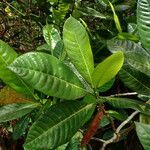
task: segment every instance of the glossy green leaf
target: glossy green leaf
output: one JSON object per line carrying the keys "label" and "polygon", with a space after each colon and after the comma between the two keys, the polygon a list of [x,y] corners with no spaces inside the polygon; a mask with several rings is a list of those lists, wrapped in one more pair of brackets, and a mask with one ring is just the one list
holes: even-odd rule
{"label": "glossy green leaf", "polygon": [[17,58],[17,53],[7,44],[1,40],[0,41],[0,68],[4,68],[5,67],[9,64],[12,63],[15,58]]}
{"label": "glossy green leaf", "polygon": [[127,118],[128,115],[124,113],[117,111],[112,110],[108,110],[107,113],[112,117],[118,120],[123,121]]}
{"label": "glossy green leaf", "polygon": [[41,45],[36,48],[37,51],[43,51],[50,52],[50,50],[51,50],[49,45],[46,43],[42,45]]}
{"label": "glossy green leaf", "polygon": [[95,88],[101,87],[103,85],[113,78],[115,77],[115,76],[121,68],[123,64],[124,60],[124,57],[122,52],[118,52],[114,54],[113,54],[107,58],[102,62],[98,64],[93,73],[93,81]]}
{"label": "glossy green leaf", "polygon": [[95,107],[94,106],[93,104],[87,104],[77,101],[67,101],[54,105],[42,115],[40,117],[32,126],[30,129],[24,146],[26,150],[31,149],[54,149],[60,145],[61,145],[69,141],[73,135],[77,132],[77,130],[85,124],[85,123],[91,116]]}
{"label": "glossy green leaf", "polygon": [[13,103],[15,104],[11,104],[3,106],[0,107],[0,113],[1,111],[0,116],[0,122],[4,122],[16,119],[21,117],[28,113],[29,113],[34,109],[40,105],[37,103],[23,103],[17,104]]}
{"label": "glossy green leaf", "polygon": [[144,148],[144,150],[149,150],[150,148],[150,141],[149,143],[150,139],[150,135],[149,137],[150,133],[150,125],[145,124],[137,122],[135,123],[136,127],[136,131],[139,139]]}
{"label": "glossy green leaf", "polygon": [[144,74],[136,70],[130,66],[128,65],[124,65],[120,72],[119,71],[119,75],[124,84],[129,88],[134,91],[140,93],[138,94],[142,94],[149,95],[150,91],[150,78]]}
{"label": "glossy green leaf", "polygon": [[64,23],[63,37],[65,48],[69,57],[79,72],[85,79],[88,82],[92,84],[92,74],[94,69],[94,65],[92,52],[90,44],[88,35],[85,29],[81,23],[72,17],[71,17]]}
{"label": "glossy green leaf", "polygon": [[110,97],[101,97],[100,100],[101,101],[108,103],[114,107],[117,108],[123,108],[125,109],[130,108],[136,110],[138,110],[143,113],[150,115],[150,108],[148,104],[143,103],[143,102],[132,99],[126,98]]}
{"label": "glossy green leaf", "polygon": [[148,54],[143,47],[139,44],[129,40],[119,40],[114,38],[112,39],[107,41],[107,46],[109,50],[113,53],[117,51],[121,51],[125,54],[129,52],[137,52],[145,55],[149,55]]}
{"label": "glossy green leaf", "polygon": [[9,69],[16,73],[18,75],[28,83],[32,87],[39,91],[40,91],[50,96],[54,96],[59,98],[70,99],[74,99],[79,98],[85,95],[86,91],[80,81],[75,74],[71,71],[69,67],[67,66],[62,62],[56,58],[46,53],[31,52],[18,57],[9,67]]}
{"label": "glossy green leaf", "polygon": [[110,89],[113,85],[115,81],[115,78],[112,79],[99,88],[98,89],[99,92],[105,92]]}
{"label": "glossy green leaf", "polygon": [[0,79],[4,80],[2,81],[4,82],[11,87],[17,91],[18,91],[27,95],[33,95],[32,89],[30,89],[26,83],[22,80],[21,79],[21,78],[16,75],[7,68],[5,68],[17,58],[17,53],[7,44],[1,40],[0,41]]}
{"label": "glossy green leaf", "polygon": [[59,58],[59,55],[61,55],[63,50],[63,43],[61,39],[60,35],[57,29],[52,25],[47,24],[47,26],[46,24],[43,28],[43,35],[45,40],[49,46],[49,48],[51,51],[52,55],[53,55]]}
{"label": "glossy green leaf", "polygon": [[128,64],[134,68],[145,74],[150,77],[150,55],[145,55],[141,53],[139,53],[135,52],[137,53],[129,52],[126,54],[127,59],[126,59]]}
{"label": "glossy green leaf", "polygon": [[137,35],[129,34],[131,33],[122,32],[120,34],[119,32],[117,38],[123,40],[129,40],[137,42],[139,41],[139,37]]}
{"label": "glossy green leaf", "polygon": [[80,145],[81,141],[83,137],[82,133],[81,132],[77,132],[71,139],[68,144],[65,150],[87,150],[87,148],[85,147],[81,148]]}
{"label": "glossy green leaf", "polygon": [[137,7],[137,26],[140,37],[140,39],[143,45],[149,54],[150,52],[150,1],[148,0],[138,0]]}
{"label": "glossy green leaf", "polygon": [[116,27],[119,33],[123,32],[122,31],[121,25],[120,24],[119,19],[112,4],[112,3],[109,2],[109,4],[113,12],[114,19]]}

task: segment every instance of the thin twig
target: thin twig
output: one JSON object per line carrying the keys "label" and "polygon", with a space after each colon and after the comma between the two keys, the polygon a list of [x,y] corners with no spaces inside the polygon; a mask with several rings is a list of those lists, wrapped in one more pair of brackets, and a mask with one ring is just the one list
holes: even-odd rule
{"label": "thin twig", "polygon": [[104,143],[105,142],[107,142],[105,140],[94,137],[92,137],[91,140],[93,140]]}
{"label": "thin twig", "polygon": [[135,92],[130,92],[132,93],[121,93],[108,96],[111,97],[115,97],[122,96],[126,96],[137,95],[139,93]]}
{"label": "thin twig", "polygon": [[120,130],[128,123],[132,120],[133,117],[139,113],[139,111],[136,111],[132,113],[125,121],[120,124],[116,130],[116,131],[113,136],[113,137],[108,140],[104,142],[102,148],[99,149],[101,150],[105,150],[105,149],[107,145],[116,141],[118,140],[116,139],[118,139],[120,135],[119,134]]}

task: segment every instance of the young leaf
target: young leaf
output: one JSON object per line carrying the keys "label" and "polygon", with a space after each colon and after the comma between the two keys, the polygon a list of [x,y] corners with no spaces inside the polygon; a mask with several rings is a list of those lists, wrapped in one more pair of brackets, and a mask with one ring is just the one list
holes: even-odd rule
{"label": "young leaf", "polygon": [[7,44],[1,40],[0,41],[0,69],[5,67],[9,64],[13,62],[15,58],[16,60],[17,57],[17,53]]}
{"label": "young leaf", "polygon": [[115,24],[118,31],[120,34],[122,31],[122,30],[119,20],[118,16],[117,16],[114,8],[112,4],[112,3],[109,2],[109,4],[113,12]]}
{"label": "young leaf", "polygon": [[79,72],[85,79],[87,82],[92,84],[93,86],[92,79],[92,75],[94,68],[93,54],[92,53],[90,44],[88,35],[85,29],[81,23],[72,17],[71,17],[64,23],[63,37],[65,48],[69,57]]}
{"label": "young leaf", "polygon": [[54,25],[48,25],[48,24],[44,26],[43,29],[43,35],[45,40],[49,46],[49,48],[52,54],[53,55],[59,58],[59,55],[62,53],[63,49],[63,43],[61,39],[60,35],[57,29],[52,26]]}
{"label": "young leaf", "polygon": [[150,133],[150,125],[137,122],[135,123],[136,127],[136,131],[139,139],[144,148],[144,150],[149,150],[150,148],[150,141],[149,143],[150,139],[150,135],[149,137]]}
{"label": "young leaf", "polygon": [[12,104],[11,104],[3,106],[0,107],[0,113],[1,111],[0,116],[0,122],[4,122],[16,119],[21,117],[28,113],[29,113],[34,109],[39,106],[39,103],[33,103],[29,102],[31,103],[26,103],[14,104],[16,103]]}
{"label": "young leaf", "polygon": [[93,104],[87,104],[77,101],[67,101],[54,105],[42,115],[40,117],[32,126],[29,131],[28,134],[24,147],[26,148],[24,149],[54,149],[60,145],[61,145],[69,141],[72,136],[76,133],[78,129],[84,125],[85,123],[91,116],[95,107],[94,106]]}
{"label": "young leaf", "polygon": [[104,61],[98,64],[93,73],[93,81],[95,88],[96,88],[100,87],[106,83],[114,77],[115,77],[115,76],[121,68],[123,64],[124,60],[124,57],[122,52],[118,52],[114,54],[105,59]]}
{"label": "young leaf", "polygon": [[50,96],[54,96],[59,98],[70,99],[76,99],[85,95],[86,91],[80,81],[75,74],[71,71],[69,67],[67,66],[62,62],[53,56],[50,55],[45,53],[34,52],[30,52],[23,55],[17,58],[9,67],[9,69],[16,73],[18,75],[24,80],[32,87],[39,91],[40,91]]}
{"label": "young leaf", "polygon": [[138,0],[137,7],[137,26],[140,37],[140,39],[143,45],[149,54],[150,52],[150,1],[148,0]]}

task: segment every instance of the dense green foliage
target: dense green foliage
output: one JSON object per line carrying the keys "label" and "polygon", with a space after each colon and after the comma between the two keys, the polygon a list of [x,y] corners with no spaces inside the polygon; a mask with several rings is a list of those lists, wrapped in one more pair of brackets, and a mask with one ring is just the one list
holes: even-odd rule
{"label": "dense green foliage", "polygon": [[[36,149],[77,150],[87,150],[88,148],[97,149],[122,149],[122,142],[127,143],[126,149],[129,149],[128,140],[130,134],[136,133],[134,141],[138,142],[137,146],[140,150],[143,146],[145,150],[149,150],[150,145],[149,141],[150,115],[150,108],[149,104],[150,94],[150,6],[150,0],[120,0],[97,0],[93,1],[71,0],[47,0],[42,1],[38,0],[29,1],[15,0],[11,2],[3,0],[0,4],[2,8],[2,31],[0,43],[0,81],[3,86],[0,92],[0,127],[10,132],[9,138],[16,141],[22,139],[24,144],[20,146],[26,150]],[[98,141],[102,144],[95,148],[92,140]],[[15,27],[18,23],[18,31],[13,28],[12,23]],[[4,137],[0,135],[0,140]],[[101,133],[97,132],[101,129]]]}

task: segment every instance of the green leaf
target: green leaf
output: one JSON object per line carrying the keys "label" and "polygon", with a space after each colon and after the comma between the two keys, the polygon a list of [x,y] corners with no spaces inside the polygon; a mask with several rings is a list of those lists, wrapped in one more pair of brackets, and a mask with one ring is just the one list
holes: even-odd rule
{"label": "green leaf", "polygon": [[128,64],[134,68],[145,74],[150,77],[150,55],[145,55],[141,53],[137,52],[139,53],[135,52],[136,53],[131,52],[128,52],[126,55],[127,59],[126,59]]}
{"label": "green leaf", "polygon": [[44,26],[43,29],[43,35],[45,40],[49,46],[52,54],[53,55],[59,58],[59,55],[61,55],[63,50],[63,43],[61,39],[60,35],[57,29],[52,26],[54,25],[50,25],[48,24]]}
{"label": "green leaf", "polygon": [[122,32],[120,34],[119,32],[117,38],[123,40],[129,40],[137,42],[139,41],[139,37],[137,35],[129,34],[131,33]]}
{"label": "green leaf", "polygon": [[109,50],[113,53],[117,51],[121,51],[125,54],[129,52],[137,52],[145,55],[149,55],[148,54],[143,47],[139,44],[129,40],[119,40],[115,38],[112,39],[107,41],[107,46]]}
{"label": "green leaf", "polygon": [[109,2],[109,4],[113,12],[115,24],[118,31],[120,34],[122,31],[122,30],[119,20],[118,16],[117,16],[114,8],[112,4],[112,3]]}
{"label": "green leaf", "polygon": [[149,143],[150,139],[150,135],[149,137],[150,133],[150,125],[145,124],[137,122],[135,123],[136,127],[136,131],[139,139],[144,148],[144,150],[149,150],[150,148],[150,141]]}
{"label": "green leaf", "polygon": [[94,68],[93,54],[92,53],[90,44],[88,35],[85,29],[81,23],[72,17],[68,18],[64,25],[63,36],[63,37],[65,48],[69,57],[79,72],[85,79],[87,82],[92,84],[93,86],[92,79],[92,75]]}
{"label": "green leaf", "polygon": [[70,99],[74,99],[79,98],[85,95],[86,91],[80,81],[75,74],[71,71],[69,67],[67,66],[62,62],[56,58],[48,54],[44,53],[35,52],[31,52],[23,55],[17,58],[9,67],[9,69],[16,73],[18,75],[29,84],[29,85],[37,90],[42,92],[50,96],[54,96],[59,98]]}
{"label": "green leaf", "polygon": [[137,7],[137,26],[140,37],[140,39],[143,45],[149,54],[150,52],[150,1],[148,0],[138,0]]}
{"label": "green leaf", "polygon": [[130,66],[128,65],[124,65],[120,72],[119,71],[119,75],[124,84],[128,87],[134,91],[139,92],[137,93],[142,94],[149,95],[150,91],[150,78],[148,77],[144,74],[136,70]]}
{"label": "green leaf", "polygon": [[42,115],[40,117],[32,126],[29,131],[28,134],[24,147],[26,148],[24,149],[54,149],[60,145],[61,145],[69,141],[73,135],[77,132],[77,130],[85,124],[85,123],[91,116],[95,107],[93,104],[87,104],[77,101],[68,101],[60,103],[54,105]]}
{"label": "green leaf", "polygon": [[66,149],[64,150],[87,150],[87,148],[86,147],[82,148],[80,147],[80,143],[83,137],[82,133],[81,132],[77,132],[71,139],[68,144]]}
{"label": "green leaf", "polygon": [[[110,119],[109,121],[108,117],[104,116],[103,117],[100,122],[99,124],[99,128],[102,128],[110,124]],[[113,121],[113,118],[112,119]]]}
{"label": "green leaf", "polygon": [[84,8],[81,8],[79,9],[80,13],[86,16],[92,16],[96,18],[105,19],[107,19],[109,17],[107,16],[92,8],[88,7]]}
{"label": "green leaf", "polygon": [[127,117],[127,114],[119,112],[112,110],[107,111],[107,113],[112,117],[118,120],[124,121]]}
{"label": "green leaf", "polygon": [[0,113],[1,111],[0,116],[0,122],[4,122],[16,119],[21,117],[28,113],[29,113],[34,109],[40,105],[37,103],[23,103],[17,104],[13,103],[15,104],[11,104],[3,106],[0,107]]}
{"label": "green leaf", "polygon": [[7,44],[1,40],[0,41],[0,69],[5,67],[9,64],[13,62],[13,60],[17,58],[17,53]]}
{"label": "green leaf", "polygon": [[29,88],[27,84],[16,75],[7,68],[5,68],[17,58],[17,53],[7,44],[1,40],[0,41],[0,79],[2,79],[4,83],[5,83],[11,87],[15,90],[19,92],[23,93],[27,95],[33,95],[32,89]]}
{"label": "green leaf", "polygon": [[150,100],[150,95],[145,95],[139,94],[138,97],[139,98],[144,101],[146,102],[146,101]]}
{"label": "green leaf", "polygon": [[117,108],[121,108],[125,109],[130,108],[136,110],[138,110],[143,113],[146,114],[150,115],[150,109],[149,105],[139,101],[133,99],[125,98],[109,97],[101,97],[99,101],[101,102],[102,101],[108,103],[114,107]]}
{"label": "green leaf", "polygon": [[123,64],[124,60],[124,57],[122,52],[120,52],[122,51],[118,52],[114,54],[113,54],[107,58],[102,62],[98,64],[93,73],[93,81],[95,88],[101,87],[103,85],[113,78],[115,77],[115,76],[121,68]]}
{"label": "green leaf", "polygon": [[106,83],[97,90],[100,92],[105,92],[110,89],[113,85],[115,81],[115,78],[112,79]]}
{"label": "green leaf", "polygon": [[43,51],[50,52],[50,50],[51,50],[49,45],[46,43],[42,45],[41,45],[36,48],[37,51]]}

